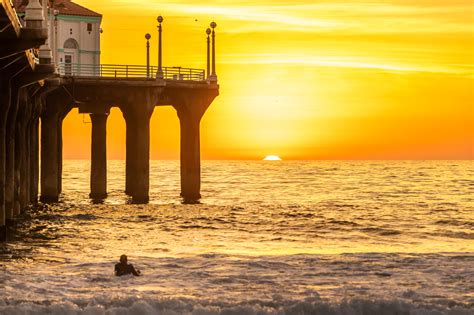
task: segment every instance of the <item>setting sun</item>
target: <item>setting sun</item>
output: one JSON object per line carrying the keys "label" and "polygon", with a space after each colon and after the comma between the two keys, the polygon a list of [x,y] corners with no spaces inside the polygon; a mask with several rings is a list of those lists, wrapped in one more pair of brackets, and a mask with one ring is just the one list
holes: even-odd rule
{"label": "setting sun", "polygon": [[264,160],[267,161],[280,161],[282,160],[279,156],[275,155],[269,155],[265,157]]}

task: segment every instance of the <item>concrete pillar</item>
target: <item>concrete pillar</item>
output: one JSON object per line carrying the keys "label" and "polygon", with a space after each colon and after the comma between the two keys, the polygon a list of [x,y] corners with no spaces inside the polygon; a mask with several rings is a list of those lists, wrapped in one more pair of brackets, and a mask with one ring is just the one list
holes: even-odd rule
{"label": "concrete pillar", "polygon": [[180,155],[181,165],[180,169],[181,179],[181,195],[183,198],[184,203],[197,203],[201,197],[200,192],[201,179],[200,152],[200,121],[202,116],[191,113],[192,110],[189,106],[188,108],[179,110],[178,115],[180,122],[180,129],[181,133],[180,144]]}
{"label": "concrete pillar", "polygon": [[56,129],[57,131],[57,149],[56,147],[57,155],[57,161],[58,165],[57,166],[58,170],[57,175],[57,185],[58,185],[57,189],[59,194],[63,193],[62,192],[62,182],[63,160],[63,147],[62,128],[64,117],[65,116],[59,115]]}
{"label": "concrete pillar", "polygon": [[130,196],[132,196],[134,184],[135,183],[134,176],[136,172],[134,162],[136,161],[132,158],[135,151],[136,153],[136,145],[134,133],[136,128],[135,127],[135,121],[131,119],[127,119],[124,113],[124,117],[126,121],[126,174],[125,193]]}
{"label": "concrete pillar", "polygon": [[18,107],[16,119],[14,127],[15,132],[14,137],[14,154],[13,197],[14,195],[13,204],[13,218],[19,216],[26,207],[26,189],[25,184],[27,184],[26,177],[26,171],[25,167],[26,161],[26,152],[27,150],[25,140],[25,134],[26,122],[27,122],[31,104],[29,104],[28,90],[26,87],[20,89],[18,100]]}
{"label": "concrete pillar", "polygon": [[5,147],[6,151],[5,176],[5,208],[7,224],[12,224],[14,219],[15,195],[15,151],[16,121],[19,105],[19,100],[20,88],[14,84],[12,84],[11,88],[10,109],[8,113],[8,116],[6,128],[6,143]]}
{"label": "concrete pillar", "polygon": [[59,122],[59,113],[46,111],[41,117],[41,199],[42,202],[57,202],[59,199],[59,185],[58,180],[59,176],[58,159],[59,159],[58,152],[58,132],[57,130]]}
{"label": "concrete pillar", "polygon": [[6,150],[6,128],[9,109],[10,105],[10,101],[11,87],[10,80],[6,80],[0,76],[0,242],[6,241],[6,222],[5,199],[5,178]]}
{"label": "concrete pillar", "polygon": [[26,160],[25,171],[26,169],[25,180],[26,182],[24,191],[26,195],[25,198],[26,203],[29,204],[32,202],[31,195],[31,184],[32,186],[31,177],[31,159],[33,142],[31,138],[31,130],[33,126],[34,120],[34,111],[35,103],[33,99],[31,99],[30,107],[27,123],[26,122],[25,135],[26,156]]}
{"label": "concrete pillar", "polygon": [[90,182],[91,190],[90,197],[93,199],[104,199],[107,195],[107,166],[106,143],[106,124],[108,116],[108,113],[103,113],[95,114],[90,114],[92,125],[92,136],[91,159],[91,175]]}
{"label": "concrete pillar", "polygon": [[153,112],[153,107],[140,107],[131,105],[126,110],[122,109],[124,117],[126,121],[127,129],[127,152],[126,171],[128,178],[126,182],[128,194],[132,196],[132,202],[141,204],[149,202],[149,166],[150,144],[150,119]]}
{"label": "concrete pillar", "polygon": [[41,184],[41,195],[40,200],[44,202],[57,202],[61,193],[62,163],[62,126],[63,120],[72,108],[73,101],[70,95],[62,89],[58,89],[45,96],[43,100],[43,110],[41,114],[41,171],[40,178]]}
{"label": "concrete pillar", "polygon": [[17,118],[16,127],[15,150],[15,208],[18,214],[25,211],[26,208],[29,203],[29,176],[28,172],[29,168],[29,147],[28,140],[29,130],[28,130],[30,123],[33,105],[26,89],[24,91],[25,95],[21,99]]}
{"label": "concrete pillar", "polygon": [[179,90],[175,92],[177,96],[172,101],[173,106],[176,110],[180,121],[180,154],[181,196],[183,199],[183,203],[198,203],[201,196],[200,192],[201,180],[200,137],[200,122],[207,109],[218,94],[217,89],[210,89],[208,90],[194,91],[188,94],[179,94]]}
{"label": "concrete pillar", "polygon": [[30,201],[36,204],[38,200],[39,182],[39,118],[36,116],[33,121],[32,125],[30,129]]}
{"label": "concrete pillar", "polygon": [[20,102],[20,115],[17,116],[17,121],[15,129],[15,142],[14,149],[15,147],[14,158],[14,203],[13,212],[14,218],[18,217],[21,213],[22,207],[20,200],[21,184],[21,173],[22,165],[24,162],[24,149],[25,151],[23,140],[22,142],[23,134],[21,124],[22,117],[21,113],[26,105],[24,102]]}

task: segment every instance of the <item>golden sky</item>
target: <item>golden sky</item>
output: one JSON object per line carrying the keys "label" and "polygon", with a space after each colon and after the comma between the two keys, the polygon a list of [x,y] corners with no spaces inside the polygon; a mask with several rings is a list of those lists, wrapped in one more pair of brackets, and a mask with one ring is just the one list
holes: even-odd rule
{"label": "golden sky", "polygon": [[[217,21],[217,71],[222,93],[210,107],[201,124],[202,157],[206,159],[260,159],[269,154],[275,154],[287,159],[474,159],[474,34],[474,12],[472,0],[387,0],[383,1],[351,0],[286,1],[282,0],[210,0],[200,3],[188,0],[142,1],[110,0],[75,0],[80,4],[103,14],[102,63],[125,64],[145,64],[145,32],[152,35],[152,60],[156,60],[156,15],[164,15],[164,65],[205,68],[205,30],[211,20]],[[175,111],[170,107],[156,108],[152,118],[151,159],[177,159],[179,155],[179,124]],[[74,109],[64,122],[65,158],[90,158],[90,123]],[[125,155],[125,125],[120,111],[114,108],[108,120],[108,159],[123,159]]]}

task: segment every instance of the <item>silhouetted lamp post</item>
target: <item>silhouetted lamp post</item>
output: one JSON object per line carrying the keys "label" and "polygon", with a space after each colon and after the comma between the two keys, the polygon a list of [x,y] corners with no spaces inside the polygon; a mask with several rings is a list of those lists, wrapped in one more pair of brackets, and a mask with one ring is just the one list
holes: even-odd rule
{"label": "silhouetted lamp post", "polygon": [[149,41],[151,37],[151,35],[147,33],[145,36],[146,40],[147,40],[146,47],[147,51],[146,55],[147,73],[147,78],[150,78],[150,45]]}
{"label": "silhouetted lamp post", "polygon": [[207,70],[206,75],[207,73],[207,78],[211,77],[210,76],[210,38],[211,30],[209,27],[206,31],[207,37]]}
{"label": "silhouetted lamp post", "polygon": [[210,26],[212,29],[212,72],[210,78],[211,81],[217,81],[215,55],[215,29],[217,26],[218,25],[214,22],[213,21],[210,25]]}
{"label": "silhouetted lamp post", "polygon": [[159,38],[158,41],[158,64],[157,79],[162,79],[164,78],[163,74],[162,63],[162,27],[161,23],[163,22],[163,18],[162,16],[158,16],[157,20],[159,24],[158,27]]}

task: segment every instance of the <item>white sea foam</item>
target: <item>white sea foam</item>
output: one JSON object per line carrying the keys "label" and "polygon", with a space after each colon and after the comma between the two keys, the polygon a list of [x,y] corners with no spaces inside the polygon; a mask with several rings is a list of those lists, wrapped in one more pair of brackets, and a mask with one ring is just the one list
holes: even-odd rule
{"label": "white sea foam", "polygon": [[115,300],[93,299],[86,304],[82,301],[77,304],[71,301],[55,302],[48,305],[38,303],[26,302],[10,305],[6,305],[0,299],[0,314],[10,315],[37,314],[76,314],[99,315],[153,315],[157,314],[170,315],[184,314],[195,315],[298,315],[314,314],[335,315],[378,315],[382,314],[391,315],[401,314],[420,315],[437,315],[441,314],[464,315],[472,315],[472,310],[460,306],[448,307],[438,307],[426,306],[422,303],[416,304],[409,304],[397,301],[380,301],[362,300],[344,301],[339,304],[308,300],[304,301],[261,301],[257,300],[235,304],[229,304],[210,301],[183,299],[172,299],[160,300],[131,298],[126,300]]}

